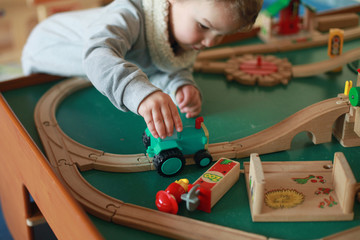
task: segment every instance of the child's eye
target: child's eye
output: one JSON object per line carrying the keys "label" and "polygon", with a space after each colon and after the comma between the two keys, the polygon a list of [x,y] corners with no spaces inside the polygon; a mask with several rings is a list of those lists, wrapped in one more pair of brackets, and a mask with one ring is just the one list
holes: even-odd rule
{"label": "child's eye", "polygon": [[210,28],[200,23],[198,23],[199,28],[205,30],[209,29]]}

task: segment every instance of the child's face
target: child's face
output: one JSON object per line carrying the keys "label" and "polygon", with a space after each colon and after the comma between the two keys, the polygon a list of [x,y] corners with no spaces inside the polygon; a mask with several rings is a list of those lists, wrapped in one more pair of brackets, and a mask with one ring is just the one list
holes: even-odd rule
{"label": "child's face", "polygon": [[222,39],[225,35],[233,33],[239,30],[242,23],[232,16],[230,11],[226,9],[226,3],[209,0],[169,0],[171,5],[170,10],[170,20],[169,24],[170,28],[170,38],[178,44],[183,50],[200,50],[206,47],[211,47],[219,44]]}

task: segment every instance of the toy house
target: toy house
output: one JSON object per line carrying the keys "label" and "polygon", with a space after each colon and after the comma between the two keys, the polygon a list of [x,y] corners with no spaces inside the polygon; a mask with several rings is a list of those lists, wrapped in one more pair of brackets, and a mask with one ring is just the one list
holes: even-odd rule
{"label": "toy house", "polygon": [[303,4],[305,7],[305,12],[303,22],[299,15],[299,7],[302,1],[298,0],[277,0],[267,8],[261,12],[262,19],[261,28],[259,32],[260,38],[266,42],[270,42],[282,37],[296,36],[298,39],[300,32],[302,37],[304,37],[304,33],[311,32],[314,25],[312,24],[315,16],[315,10],[311,6]]}

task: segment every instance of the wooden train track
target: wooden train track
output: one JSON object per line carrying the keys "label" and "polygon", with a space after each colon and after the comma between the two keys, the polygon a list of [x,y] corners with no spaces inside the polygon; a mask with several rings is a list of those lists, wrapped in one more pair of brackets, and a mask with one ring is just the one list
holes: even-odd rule
{"label": "wooden train track", "polygon": [[[57,107],[67,96],[81,89],[92,86],[90,82],[81,78],[72,78],[56,85],[47,92],[39,101],[35,110],[35,121],[41,140],[50,159],[56,159],[54,166],[65,164],[76,164],[81,171],[92,169],[120,172],[135,172],[153,170],[155,169],[152,163],[152,159],[143,153],[133,154],[112,154],[88,147],[73,140],[63,132],[58,124],[55,116]],[[291,142],[294,136],[301,132],[307,131],[312,135],[312,139],[315,144],[327,142],[331,141],[332,130],[332,126],[337,118],[349,111],[348,98],[336,97],[312,105],[296,113],[277,124],[256,134],[243,138],[229,142],[217,143],[209,144],[209,151],[215,160],[220,157],[239,158],[247,157],[254,152],[262,154],[286,150],[290,149]],[[189,157],[186,164],[194,164],[193,160]]]}
{"label": "wooden train track", "polygon": [[[225,47],[214,49],[207,50],[200,52],[197,58],[197,61],[202,61],[224,59],[247,54],[259,54],[280,52],[284,52],[292,50],[296,50],[324,45],[328,44],[329,34],[320,34],[320,33],[312,37],[309,41],[303,41],[283,40],[266,44],[255,44],[242,46],[232,47]],[[359,38],[360,36],[360,28],[353,28],[344,30],[344,41],[347,41]]]}
{"label": "wooden train track", "polygon": [[[143,154],[133,154],[123,155],[106,153],[83,145],[73,140],[62,131],[55,118],[56,109],[67,96],[81,89],[92,86],[90,82],[81,78],[72,78],[56,85],[45,94],[39,101],[35,110],[35,123],[48,158],[56,173],[75,198],[81,203],[88,212],[104,220],[172,238],[199,239],[237,239],[241,238],[254,239],[268,239],[263,236],[179,216],[165,213],[127,203],[104,194],[89,184],[82,176],[80,171],[95,169],[109,171],[126,172],[145,171],[154,169],[151,159]],[[314,143],[323,143],[331,140],[331,126],[337,118],[349,111],[348,98],[337,97],[317,103],[295,114],[276,125],[254,135],[230,142],[210,144],[209,149],[215,160],[220,157],[239,158],[247,156],[255,151],[261,154],[289,149],[292,138],[298,133],[304,131],[311,133]],[[316,122],[321,122],[321,128],[313,128],[320,125]],[[192,164],[191,160],[187,160],[187,164]],[[157,219],[155,224],[152,220]]]}
{"label": "wooden train track", "polygon": [[[194,71],[200,72],[224,74],[229,81],[236,81],[242,84],[246,85],[273,86],[281,83],[285,86],[289,82],[291,77],[306,77],[315,75],[330,71],[347,63],[360,59],[360,48],[356,48],[336,57],[315,63],[292,66],[290,62],[286,59],[280,59],[271,55],[264,56],[247,54],[242,56],[232,57],[227,62],[211,61],[197,61],[194,66]],[[256,59],[262,59],[263,63],[256,63]]]}

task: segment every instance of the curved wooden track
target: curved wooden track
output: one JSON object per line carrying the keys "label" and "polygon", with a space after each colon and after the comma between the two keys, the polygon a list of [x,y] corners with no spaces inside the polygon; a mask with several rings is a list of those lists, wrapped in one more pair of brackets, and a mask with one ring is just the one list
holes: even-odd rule
{"label": "curved wooden track", "polygon": [[[257,44],[247,45],[235,47],[225,47],[216,49],[212,49],[203,51],[198,55],[197,60],[200,61],[210,60],[223,59],[229,58],[233,56],[237,56],[247,54],[259,54],[280,52],[284,52],[292,50],[296,50],[318,46],[326,45],[328,42],[329,34],[318,34],[313,37],[311,41],[298,42],[290,40],[283,40],[271,43],[265,44]],[[355,39],[360,37],[360,28],[353,28],[344,30],[344,41]]]}
{"label": "curved wooden track", "polygon": [[127,172],[136,171],[147,171],[152,169],[152,165],[150,159],[143,154],[136,154],[122,155],[106,153],[102,151],[85,146],[75,141],[69,137],[62,131],[57,122],[55,114],[58,106],[67,96],[81,89],[92,86],[90,82],[81,78],[72,78],[55,86],[50,90],[39,100],[34,113],[35,123],[46,151],[50,159],[53,157],[58,161],[76,163],[80,170],[95,169],[109,171],[123,171]]}
{"label": "curved wooden track", "polygon": [[[173,238],[190,239],[237,239],[241,238],[254,239],[266,239],[265,236],[250,233],[179,216],[165,213],[127,203],[109,196],[92,187],[82,176],[80,172],[91,169],[98,169],[108,171],[131,172],[152,170],[153,166],[150,158],[142,154],[119,155],[107,153],[87,147],[69,138],[58,125],[55,116],[56,109],[63,99],[74,92],[86,87],[91,86],[90,82],[80,78],[73,78],[62,82],[51,89],[40,99],[36,107],[34,115],[37,128],[48,158],[56,173],[75,198],[81,203],[88,212],[104,220],[165,236]],[[306,108],[272,127],[251,136],[230,142],[210,144],[209,149],[215,160],[221,157],[238,158],[245,157],[254,152],[261,154],[289,149],[293,138],[298,132],[306,131],[312,134],[314,143],[323,143],[331,140],[332,125],[339,116],[349,111],[348,100],[340,97],[323,101]]]}
{"label": "curved wooden track", "polygon": [[330,71],[336,68],[344,65],[350,62],[360,59],[360,48],[356,48],[340,55],[320,62],[308,64],[299,65],[295,66],[292,67],[292,73],[293,77],[306,77],[315,75]]}
{"label": "curved wooden track", "polygon": [[[298,134],[302,132],[307,132],[311,137],[314,144],[330,142],[332,137],[332,128],[336,120],[342,115],[349,112],[350,107],[347,98],[336,97],[316,103],[298,112],[278,123],[264,130],[250,136],[230,142],[226,143],[211,144],[208,149],[212,155],[219,156],[225,156],[229,158],[241,158],[246,157],[255,152],[261,154],[276,152],[290,149],[293,138]],[[226,153],[224,149],[229,149]]]}

